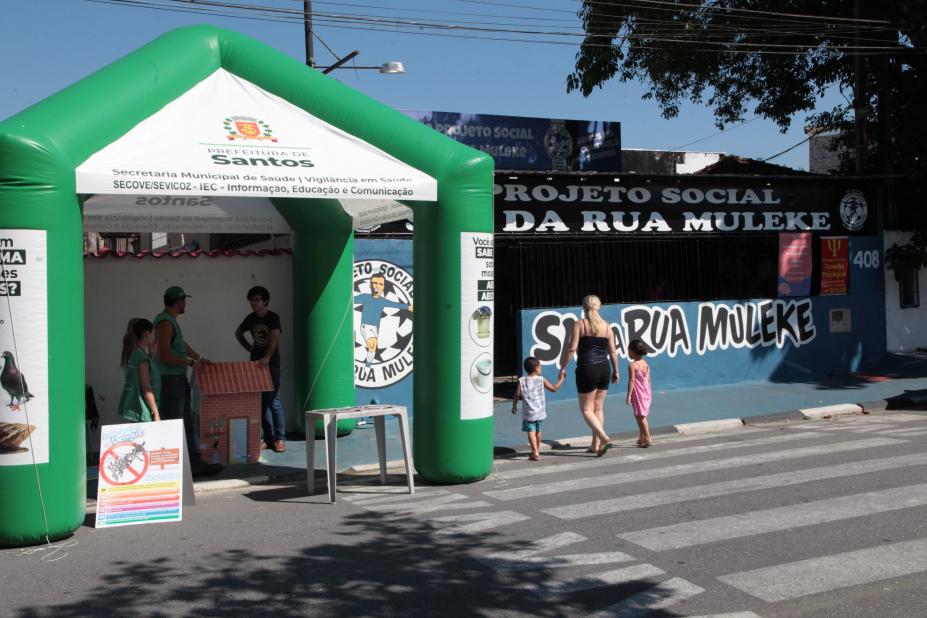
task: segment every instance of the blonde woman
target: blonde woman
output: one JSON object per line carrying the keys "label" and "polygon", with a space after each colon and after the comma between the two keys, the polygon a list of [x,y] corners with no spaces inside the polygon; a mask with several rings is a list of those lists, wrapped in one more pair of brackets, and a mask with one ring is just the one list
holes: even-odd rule
{"label": "blonde woman", "polygon": [[610,439],[604,428],[604,401],[608,390],[609,382],[617,384],[619,379],[617,351],[614,334],[600,314],[601,302],[596,295],[588,295],[583,300],[584,318],[575,323],[569,343],[565,348],[560,360],[560,377],[565,376],[567,366],[575,354],[577,357],[576,384],[581,412],[586,423],[593,433],[590,449],[586,452],[594,452],[599,456],[605,455],[610,446]]}

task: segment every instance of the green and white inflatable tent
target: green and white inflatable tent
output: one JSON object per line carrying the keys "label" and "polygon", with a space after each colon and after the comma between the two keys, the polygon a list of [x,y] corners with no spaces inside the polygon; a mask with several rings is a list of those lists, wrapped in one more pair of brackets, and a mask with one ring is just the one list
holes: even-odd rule
{"label": "green and white inflatable tent", "polygon": [[[440,483],[470,482],[486,477],[492,466],[492,395],[485,376],[492,363],[492,337],[477,336],[472,317],[492,309],[492,172],[492,158],[458,143],[259,42],[234,32],[203,26],[175,30],[0,124],[0,254],[3,258],[0,303],[0,340],[8,379],[14,366],[28,382],[29,396],[7,388],[11,401],[0,405],[0,546],[19,546],[67,536],[84,522],[85,471],[82,207],[88,196],[105,194],[267,196],[292,229],[297,400],[311,410],[354,404],[352,293],[353,230],[358,220],[385,220],[408,207],[414,212],[415,350],[413,453],[416,469],[427,480]],[[160,299],[160,289],[152,291],[154,309]]]}

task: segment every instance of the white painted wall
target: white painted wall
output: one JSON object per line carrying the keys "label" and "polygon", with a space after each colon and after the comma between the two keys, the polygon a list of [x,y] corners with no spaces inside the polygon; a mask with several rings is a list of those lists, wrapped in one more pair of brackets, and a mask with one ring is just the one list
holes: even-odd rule
{"label": "white painted wall", "polygon": [[695,152],[683,152],[684,158],[683,163],[676,163],[676,174],[691,174],[716,163],[721,159],[723,153]]}
{"label": "white painted wall", "polygon": [[[252,285],[264,285],[271,293],[270,307],[282,317],[281,347],[283,375],[281,395],[289,429],[294,426],[295,412],[293,385],[293,324],[291,283],[292,261],[289,255],[259,257],[201,257],[85,258],[85,332],[86,382],[94,388],[102,424],[120,422],[116,410],[123,385],[123,373],[119,365],[122,340],[128,320],[133,317],[144,317],[150,320],[163,308],[163,291],[171,285],[181,285],[192,297],[187,303],[186,313],[179,318],[186,340],[198,352],[215,361],[248,360],[247,352],[236,342],[234,331],[250,310],[245,295]],[[97,434],[90,444],[98,444]]]}
{"label": "white painted wall", "polygon": [[[888,352],[903,352],[912,351],[918,348],[927,348],[927,274],[923,268],[918,272],[921,303],[920,307],[901,309],[899,299],[900,291],[898,282],[894,279],[894,272],[886,269],[885,274],[886,331]],[[884,245],[886,250],[894,244],[902,245],[908,242],[911,236],[911,232],[891,231],[884,231]]]}

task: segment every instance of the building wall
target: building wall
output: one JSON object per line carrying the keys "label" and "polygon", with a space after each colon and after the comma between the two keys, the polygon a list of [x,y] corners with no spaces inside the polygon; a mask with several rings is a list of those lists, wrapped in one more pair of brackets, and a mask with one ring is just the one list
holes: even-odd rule
{"label": "building wall", "polygon": [[832,150],[832,146],[838,138],[838,135],[824,133],[812,136],[809,142],[809,172],[816,174],[834,174],[838,172],[840,168],[841,159],[844,149]]}
{"label": "building wall", "polygon": [[[849,294],[781,299],[722,300],[699,302],[657,303],[641,305],[605,305],[600,314],[620,333],[619,346],[621,381],[611,392],[622,392],[627,386],[627,357],[622,350],[632,336],[629,318],[634,315],[650,324],[641,338],[657,352],[648,357],[654,373],[655,389],[670,389],[729,384],[750,381],[826,381],[828,376],[863,372],[877,366],[885,350],[885,339],[881,326],[885,320],[885,310],[881,302],[871,302],[884,296],[882,268],[853,261],[857,253],[877,251],[881,255],[881,239],[875,236],[850,237]],[[571,323],[581,315],[579,306],[521,311],[521,351],[523,356],[537,356],[542,362],[544,375],[550,380],[556,379],[556,363]],[[750,305],[755,312],[762,304],[771,306],[771,316],[780,315],[790,328],[768,328],[777,336],[755,345],[743,345],[733,337],[709,340],[700,326],[701,305],[740,307],[745,314]],[[846,333],[831,328],[831,310],[849,310],[849,328]],[[572,364],[568,378],[558,393],[549,395],[553,400],[576,397]],[[759,318],[754,318],[752,330],[761,331]],[[700,341],[712,346],[699,346]]]}
{"label": "building wall", "polygon": [[[116,410],[123,385],[123,373],[119,365],[119,357],[127,322],[131,317],[144,317],[150,320],[163,308],[162,293],[170,285],[180,285],[192,296],[179,322],[190,345],[209,359],[219,361],[247,360],[248,354],[236,341],[233,333],[250,310],[245,295],[252,285],[264,285],[271,293],[270,307],[281,316],[283,331],[280,348],[283,372],[281,395],[288,427],[293,428],[297,406],[294,400],[292,331],[291,258],[287,255],[258,257],[134,258],[85,258],[85,327],[86,383],[94,388],[102,424],[120,422]],[[98,436],[93,436],[91,444],[98,444]]]}
{"label": "building wall", "polygon": [[[885,298],[887,350],[891,352],[907,352],[920,348],[927,348],[927,304],[922,300],[921,307],[901,309],[899,300],[900,289],[893,272],[885,269],[885,283],[886,289]],[[885,250],[895,244],[902,245],[909,241],[912,233],[900,231],[885,231],[884,236]],[[927,294],[927,273],[922,269],[918,272],[920,294]]]}

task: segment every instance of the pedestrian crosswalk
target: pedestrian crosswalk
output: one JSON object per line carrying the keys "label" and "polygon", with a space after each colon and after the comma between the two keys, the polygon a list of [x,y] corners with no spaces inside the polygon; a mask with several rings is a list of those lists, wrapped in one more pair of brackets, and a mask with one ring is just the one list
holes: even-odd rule
{"label": "pedestrian crosswalk", "polygon": [[[432,527],[437,539],[470,535],[477,543],[489,532],[511,542],[504,550],[490,544],[474,553],[479,563],[500,576],[538,575],[516,585],[535,597],[594,616],[640,617],[672,609],[672,615],[736,618],[759,618],[768,609],[775,615],[790,615],[789,604],[814,595],[911,575],[927,575],[927,528],[916,522],[927,521],[927,461],[927,415],[901,414],[811,422],[792,427],[756,429],[735,435],[666,440],[647,452],[594,458],[572,451],[546,457],[542,464],[509,464],[481,483],[450,488],[424,487],[415,495],[391,493],[391,488],[346,497],[346,502],[388,518],[410,518]],[[892,536],[885,535],[880,518],[889,518]],[[815,543],[808,540],[830,534],[833,541]]]}
{"label": "pedestrian crosswalk", "polygon": [[856,551],[837,553],[831,555],[721,576],[719,580],[767,602],[775,602],[892,578],[927,571],[927,537],[915,540],[879,546]]}

